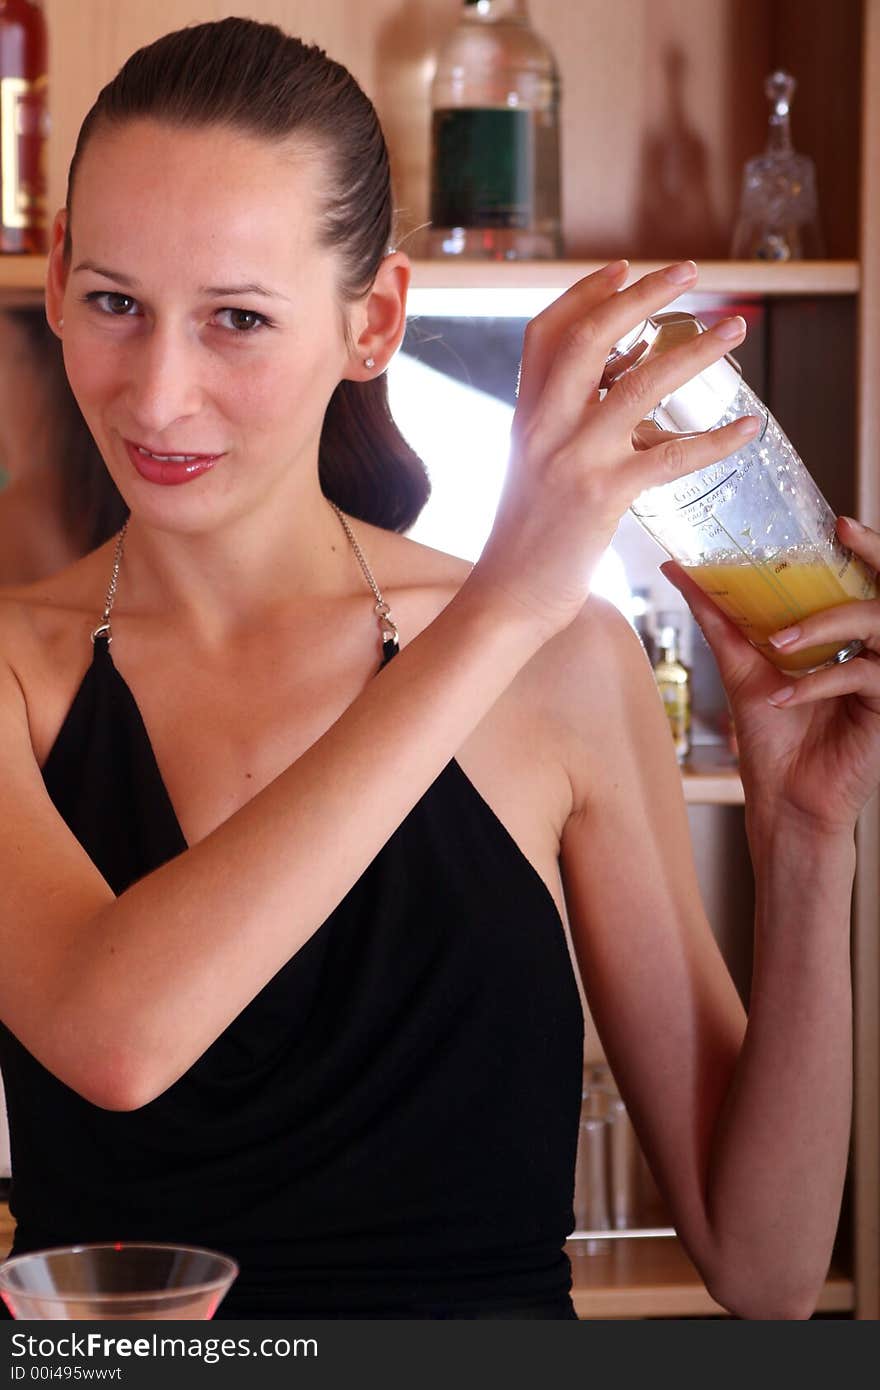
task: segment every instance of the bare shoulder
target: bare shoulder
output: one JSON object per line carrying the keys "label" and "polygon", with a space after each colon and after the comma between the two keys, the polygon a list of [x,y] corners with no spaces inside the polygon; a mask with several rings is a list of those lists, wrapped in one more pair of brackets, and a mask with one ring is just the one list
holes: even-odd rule
{"label": "bare shoulder", "polygon": [[27,600],[16,587],[7,586],[0,589],[0,662],[15,671],[29,640],[30,626],[28,619],[29,608]]}
{"label": "bare shoulder", "polygon": [[98,575],[101,592],[105,589],[110,567],[108,563],[115,542],[115,538],[45,578],[32,583],[0,585],[0,608],[6,613],[17,611],[23,616],[54,610],[69,612],[94,608],[95,580]]}
{"label": "bare shoulder", "polygon": [[398,625],[401,641],[404,645],[418,635],[452,600],[465,583],[475,566],[471,561],[424,544],[399,533],[386,531],[359,521],[352,521],[354,533],[374,578],[391,609],[391,616]]}
{"label": "bare shoulder", "polygon": [[473,562],[429,546],[404,535],[354,520],[352,527],[381,589],[433,588],[450,591],[450,596],[459,589],[473,569]]}
{"label": "bare shoulder", "polygon": [[637,634],[620,611],[608,601],[593,594],[573,623],[544,647],[526,670],[529,679],[538,687],[533,698],[540,699],[560,728],[560,745],[565,748],[574,811],[582,811],[600,802],[622,778],[626,766],[635,759],[650,759],[657,747],[665,761],[671,745],[651,666]]}
{"label": "bare shoulder", "polygon": [[651,675],[649,664],[640,640],[631,625],[617,607],[608,600],[594,594],[588,600],[575,620],[544,648],[547,676],[558,683],[561,711],[567,711],[575,723],[583,722],[584,693],[604,704],[607,699],[618,698],[621,689],[631,683],[634,673]]}
{"label": "bare shoulder", "polygon": [[[516,679],[513,691],[541,723],[553,725],[580,745],[601,746],[630,719],[638,718],[646,703],[657,705],[653,675],[640,640],[623,614],[608,600],[592,594],[574,622],[540,649]],[[377,544],[376,551],[386,562],[386,582],[390,590],[419,591],[424,595],[424,611],[432,618],[462,586],[474,567],[470,562],[396,535],[384,533],[386,549]],[[371,541],[374,528],[363,527],[366,539]]]}
{"label": "bare shoulder", "polygon": [[10,666],[24,684],[30,685],[39,671],[48,675],[64,663],[65,652],[72,646],[79,647],[97,623],[100,613],[96,611],[95,594],[100,591],[101,579],[107,567],[106,547],[102,547],[48,578],[28,585],[8,585],[0,587],[0,659]]}

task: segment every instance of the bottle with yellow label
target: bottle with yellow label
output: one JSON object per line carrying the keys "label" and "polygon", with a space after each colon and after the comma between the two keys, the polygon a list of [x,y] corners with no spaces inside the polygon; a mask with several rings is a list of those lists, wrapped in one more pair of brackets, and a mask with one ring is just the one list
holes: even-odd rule
{"label": "bottle with yellow label", "polygon": [[690,750],[691,710],[691,682],[689,668],[681,661],[678,630],[668,622],[659,628],[657,636],[658,657],[654,667],[655,679],[662,698],[672,734],[677,758],[680,764],[685,761]]}
{"label": "bottle with yellow label", "polygon": [[49,120],[48,116],[47,33],[46,20],[40,0],[0,0],[0,253],[45,254],[47,249],[46,226],[46,149]]}

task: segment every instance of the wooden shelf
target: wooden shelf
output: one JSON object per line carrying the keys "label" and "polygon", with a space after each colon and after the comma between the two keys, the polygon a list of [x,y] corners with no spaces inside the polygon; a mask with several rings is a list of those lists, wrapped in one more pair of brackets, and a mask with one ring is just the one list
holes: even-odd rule
{"label": "wooden shelf", "polygon": [[[532,292],[545,300],[600,267],[602,262],[561,261],[505,263],[415,260],[413,264],[413,303],[418,312],[428,312],[419,301],[424,294],[440,293],[453,299],[462,294],[486,293],[491,298],[510,291]],[[696,293],[745,296],[836,295],[856,295],[860,286],[860,269],[857,261],[806,261],[772,264],[758,262],[702,261]],[[43,256],[0,255],[0,296],[5,303],[42,303],[47,261]],[[635,261],[631,266],[632,279],[658,266],[662,262]]]}
{"label": "wooden shelf", "polygon": [[[699,262],[698,291],[755,295],[799,295],[856,294],[860,285],[859,263],[853,260],[837,261],[796,261],[785,263],[721,260]],[[459,261],[449,260],[413,260],[413,284],[418,289],[529,288],[537,289],[567,287],[583,276],[601,268],[603,261],[541,261],[519,262]],[[640,261],[632,262],[630,275],[634,278],[661,267],[666,261]]]}
{"label": "wooden shelf", "polygon": [[[708,1293],[699,1274],[676,1238],[647,1238],[590,1242],[590,1250],[576,1250],[580,1242],[570,1242],[566,1245],[573,1271],[573,1301],[579,1317],[585,1319],[728,1316],[726,1312]],[[854,1281],[833,1262],[817,1308],[818,1312],[852,1312],[854,1305]]]}
{"label": "wooden shelf", "polygon": [[[577,261],[501,263],[414,260],[410,311],[427,316],[512,316],[531,317],[579,279],[602,267],[603,261]],[[757,262],[699,261],[699,280],[687,296],[739,297],[856,295],[860,289],[860,263],[851,260],[773,264]],[[659,267],[665,262],[632,261],[630,280]]]}
{"label": "wooden shelf", "polygon": [[744,805],[744,791],[735,761],[723,746],[697,745],[682,769],[682,783],[685,800],[691,804]]}

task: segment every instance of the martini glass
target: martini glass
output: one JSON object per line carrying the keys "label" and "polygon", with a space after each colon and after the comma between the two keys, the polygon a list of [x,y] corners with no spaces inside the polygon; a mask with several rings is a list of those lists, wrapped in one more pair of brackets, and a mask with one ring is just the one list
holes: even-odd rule
{"label": "martini glass", "polygon": [[117,1242],[79,1245],[38,1251],[11,1258],[0,1266],[0,1295],[15,1320],[210,1320],[240,1271],[235,1261],[215,1251],[180,1245]]}

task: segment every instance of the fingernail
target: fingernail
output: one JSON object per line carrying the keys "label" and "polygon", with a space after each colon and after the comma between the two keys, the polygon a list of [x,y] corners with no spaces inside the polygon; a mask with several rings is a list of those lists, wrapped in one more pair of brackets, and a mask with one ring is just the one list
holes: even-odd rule
{"label": "fingernail", "polygon": [[599,273],[603,276],[609,278],[615,278],[624,272],[629,266],[629,261],[625,259],[619,259],[604,266]]}
{"label": "fingernail", "polygon": [[769,640],[773,646],[778,648],[787,646],[796,641],[801,636],[801,630],[799,626],[794,626],[770,635]]}
{"label": "fingernail", "polygon": [[744,319],[740,316],[734,316],[723,320],[716,325],[712,331],[719,337],[725,340],[732,340],[740,337],[745,333],[747,325]]}
{"label": "fingernail", "polygon": [[857,531],[863,531],[865,528],[863,524],[855,518],[848,516],[841,516],[839,519],[844,521],[851,527]]}
{"label": "fingernail", "polygon": [[768,703],[774,706],[780,706],[791,698],[795,692],[795,686],[788,686],[777,691],[773,694],[767,697]]}
{"label": "fingernail", "polygon": [[675,284],[684,284],[694,279],[697,274],[697,269],[696,265],[693,261],[689,260],[678,264],[670,268],[665,272],[667,280]]}
{"label": "fingernail", "polygon": [[735,429],[745,437],[756,435],[763,426],[764,422],[761,417],[755,416],[744,416],[735,422]]}

